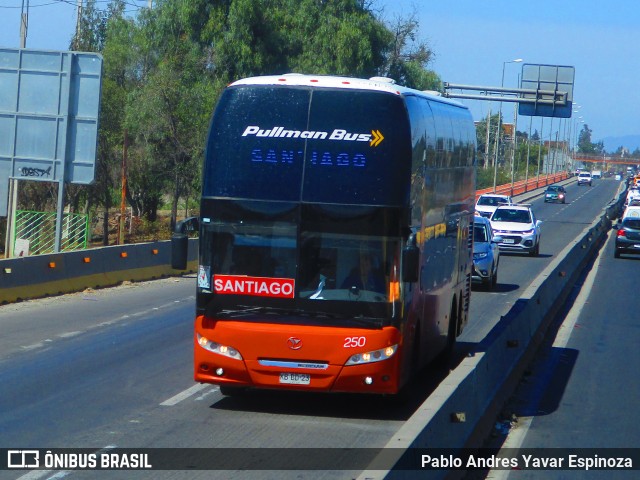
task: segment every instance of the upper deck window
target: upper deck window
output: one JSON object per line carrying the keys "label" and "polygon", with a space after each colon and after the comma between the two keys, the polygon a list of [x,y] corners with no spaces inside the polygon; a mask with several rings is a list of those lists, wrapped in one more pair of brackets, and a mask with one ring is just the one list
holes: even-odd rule
{"label": "upper deck window", "polygon": [[401,205],[407,202],[410,165],[410,132],[402,97],[381,92],[275,86],[241,86],[228,89],[222,96],[212,122],[207,150],[203,195],[209,197],[245,198],[249,199],[378,205]]}

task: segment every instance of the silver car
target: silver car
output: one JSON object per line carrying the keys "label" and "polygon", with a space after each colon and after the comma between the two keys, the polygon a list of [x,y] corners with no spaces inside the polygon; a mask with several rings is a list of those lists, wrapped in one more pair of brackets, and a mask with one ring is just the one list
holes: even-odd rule
{"label": "silver car", "polygon": [[494,289],[497,283],[500,254],[498,244],[501,239],[500,237],[494,237],[494,233],[489,220],[481,216],[475,215],[473,225],[473,263],[472,282],[477,283],[491,290]]}

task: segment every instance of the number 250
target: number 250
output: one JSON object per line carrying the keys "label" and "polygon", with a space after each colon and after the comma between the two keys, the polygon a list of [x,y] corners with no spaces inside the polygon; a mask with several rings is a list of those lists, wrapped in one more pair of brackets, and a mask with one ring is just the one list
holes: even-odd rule
{"label": "number 250", "polygon": [[352,348],[361,347],[365,346],[366,342],[366,337],[346,337],[344,343],[344,348]]}

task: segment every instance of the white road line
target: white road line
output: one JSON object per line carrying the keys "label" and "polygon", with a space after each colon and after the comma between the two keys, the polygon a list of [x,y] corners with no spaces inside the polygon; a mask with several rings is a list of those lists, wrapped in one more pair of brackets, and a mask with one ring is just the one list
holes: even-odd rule
{"label": "white road line", "polygon": [[80,335],[86,332],[84,331],[71,331],[73,332],[68,332],[56,335],[60,338],[68,338]]}
{"label": "white road line", "polygon": [[47,478],[47,480],[55,480],[60,479],[65,477],[71,473],[70,471],[60,471],[58,472],[52,476]]}
{"label": "white road line", "polygon": [[[556,335],[553,345],[556,348],[565,348],[575,327],[576,322],[579,317],[591,291],[602,259],[601,253],[606,251],[606,247],[604,247],[586,278],[584,283],[571,309],[566,316]],[[510,430],[501,449],[502,454],[498,453],[498,457],[508,457],[506,453],[511,449],[515,450],[521,447],[533,421],[534,417],[520,417],[516,428]],[[511,472],[510,470],[491,470],[485,478],[493,480],[506,480]]]}
{"label": "white road line", "polygon": [[215,387],[210,390],[195,398],[195,401],[201,401],[203,400],[209,395],[216,392],[217,391],[219,391],[219,387]]}
{"label": "white road line", "polygon": [[29,472],[24,475],[20,476],[17,480],[36,480],[49,474],[53,472],[50,470],[34,470]]}
{"label": "white road line", "polygon": [[[16,480],[37,480],[50,474],[54,471],[52,470],[33,470],[21,476]],[[71,474],[73,472],[66,470],[61,470],[46,478],[46,480],[55,480],[63,478]],[[100,454],[116,448],[116,445],[109,445],[95,452],[96,453]]]}
{"label": "white road line", "polygon": [[185,399],[208,387],[208,384],[197,384],[193,386],[159,404],[162,406],[173,406]]}

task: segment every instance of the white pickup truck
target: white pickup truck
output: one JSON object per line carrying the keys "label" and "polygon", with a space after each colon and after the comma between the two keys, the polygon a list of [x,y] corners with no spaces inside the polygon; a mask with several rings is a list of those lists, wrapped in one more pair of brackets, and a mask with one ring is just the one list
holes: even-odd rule
{"label": "white pickup truck", "polygon": [[592,186],[592,176],[590,172],[586,172],[584,171],[579,173],[577,181],[578,186],[583,185],[587,185]]}
{"label": "white pickup truck", "polygon": [[595,179],[599,179],[602,177],[602,173],[601,170],[593,170],[591,173],[592,178]]}

